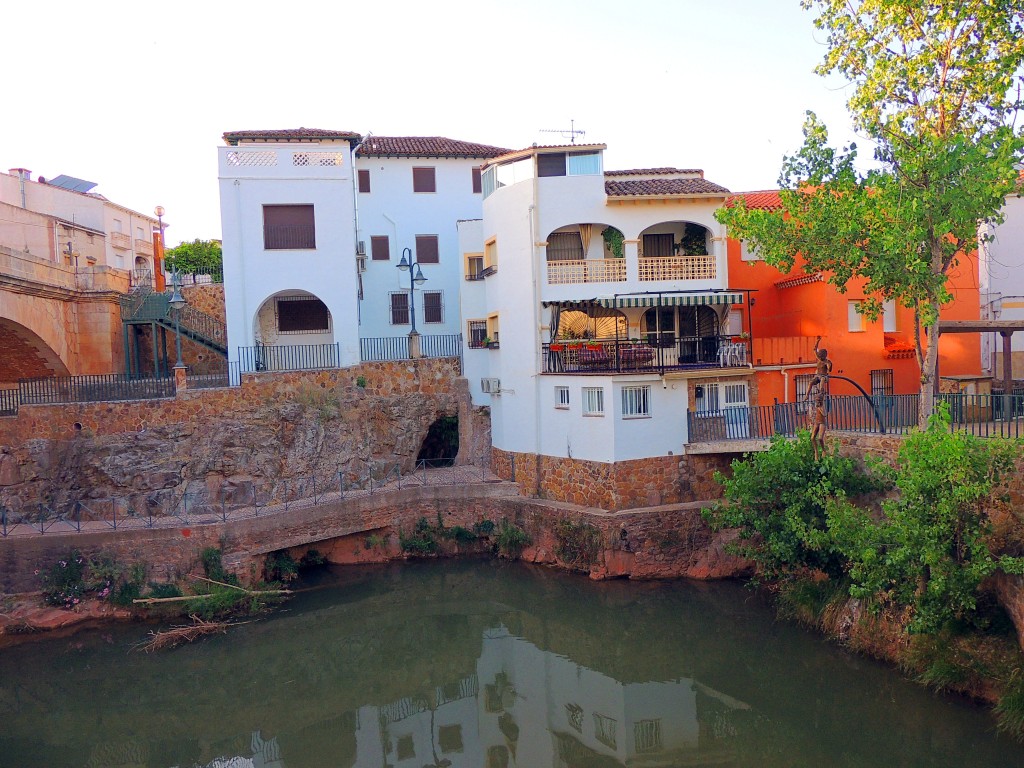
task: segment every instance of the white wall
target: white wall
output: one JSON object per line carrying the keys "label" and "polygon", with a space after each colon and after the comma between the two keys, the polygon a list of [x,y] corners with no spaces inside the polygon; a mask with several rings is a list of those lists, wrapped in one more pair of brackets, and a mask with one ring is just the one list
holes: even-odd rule
{"label": "white wall", "polygon": [[[283,291],[305,291],[321,299],[329,309],[333,334],[319,343],[341,342],[341,365],[353,365],[359,362],[359,345],[351,157],[345,145],[265,144],[254,147],[219,147],[221,208],[229,359],[237,360],[239,346],[253,346],[257,312],[268,298]],[[270,204],[313,204],[316,248],[307,250],[265,250],[263,239],[263,206]],[[321,151],[342,154],[342,165],[294,166],[293,154]],[[275,157],[275,165],[234,165],[231,160],[237,152],[271,152]]]}
{"label": "white wall", "polygon": [[[360,307],[360,332],[363,337],[380,337],[401,335],[409,332],[410,325],[391,325],[389,293],[409,290],[409,273],[396,269],[404,248],[411,248],[415,257],[415,235],[438,235],[439,263],[422,265],[422,272],[427,281],[416,289],[416,326],[419,334],[453,334],[462,331],[459,313],[459,295],[464,276],[457,224],[459,219],[480,219],[482,210],[481,195],[472,191],[472,168],[483,164],[481,159],[423,158],[382,158],[358,156],[357,169],[370,171],[371,192],[358,194],[359,238],[366,244],[366,271],[363,275],[364,297]],[[442,291],[443,323],[425,323],[422,297],[424,291]],[[413,167],[435,167],[436,193],[413,193]],[[371,236],[388,236],[390,243],[390,261],[372,261]]]}
{"label": "white wall", "polygon": [[[1014,196],[1008,198],[1003,209],[1005,221],[992,231],[993,240],[982,247],[979,267],[982,313],[982,318],[1008,320],[1024,320],[1024,198]],[[983,358],[989,368],[987,357],[993,352],[1002,352],[1002,339],[998,335],[982,334]],[[1012,349],[1017,352],[1024,350],[1024,333],[1018,332],[1012,336]],[[997,307],[1000,311],[997,318],[990,312]],[[1001,299],[998,303],[992,304],[997,299]],[[986,315],[987,308],[991,311]]]}
{"label": "white wall", "polygon": [[[474,349],[469,347],[468,320],[487,320],[487,279],[470,281],[463,279],[460,288],[460,310],[461,326],[459,330],[463,336],[463,374],[468,380],[472,402],[477,406],[492,406],[492,395],[482,393],[480,379],[486,377],[491,377],[491,360],[501,352],[488,349]],[[458,227],[460,258],[464,264],[464,254],[469,253],[478,254],[484,252],[483,223],[481,219],[459,221]]]}

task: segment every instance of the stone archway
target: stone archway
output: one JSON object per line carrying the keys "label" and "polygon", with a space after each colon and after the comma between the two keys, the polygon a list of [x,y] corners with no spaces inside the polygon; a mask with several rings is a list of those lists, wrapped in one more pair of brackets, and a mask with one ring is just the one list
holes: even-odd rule
{"label": "stone archway", "polygon": [[70,375],[68,368],[55,351],[37,334],[28,328],[10,319],[0,318],[0,388],[14,388],[19,378],[28,378]]}

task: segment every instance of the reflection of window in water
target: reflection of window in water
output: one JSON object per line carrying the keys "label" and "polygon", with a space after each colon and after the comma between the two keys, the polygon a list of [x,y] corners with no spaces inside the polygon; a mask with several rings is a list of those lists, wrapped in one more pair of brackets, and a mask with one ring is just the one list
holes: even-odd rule
{"label": "reflection of window in water", "polygon": [[398,738],[396,745],[397,760],[403,760],[411,758],[415,756],[414,744],[412,735],[408,735]]}
{"label": "reflection of window in water", "polygon": [[509,762],[509,751],[505,746],[497,745],[489,748],[487,752],[487,768],[508,768]]}
{"label": "reflection of window in water", "polygon": [[566,713],[569,725],[578,732],[582,733],[583,709],[579,706],[572,703],[565,704]]}
{"label": "reflection of window in water", "polygon": [[443,753],[463,752],[462,726],[458,724],[441,726],[438,731],[438,744]]}
{"label": "reflection of window in water", "polygon": [[660,751],[662,748],[661,719],[653,719],[651,720],[641,720],[634,723],[634,739],[635,751],[639,753],[646,753]]}
{"label": "reflection of window in water", "polygon": [[595,735],[598,741],[612,749],[617,749],[616,732],[617,721],[594,712]]}

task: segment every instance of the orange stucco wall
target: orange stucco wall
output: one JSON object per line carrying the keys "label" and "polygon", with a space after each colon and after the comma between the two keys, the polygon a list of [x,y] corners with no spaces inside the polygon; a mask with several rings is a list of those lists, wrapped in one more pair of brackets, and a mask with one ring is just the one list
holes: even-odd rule
{"label": "orange stucco wall", "polygon": [[[739,242],[729,239],[728,256],[730,286],[735,289],[753,289],[754,307],[743,309],[743,326],[752,336],[751,359],[759,370],[759,404],[790,401],[795,397],[794,376],[813,372],[812,344],[819,335],[833,362],[835,374],[850,377],[870,392],[870,371],[877,369],[893,369],[895,394],[912,393],[919,390],[919,368],[915,357],[889,357],[885,336],[913,345],[913,311],[905,308],[897,308],[896,331],[884,334],[882,321],[862,321],[862,330],[850,330],[848,302],[865,298],[863,280],[850,281],[845,294],[824,282],[812,282],[794,287],[778,288],[776,282],[803,274],[801,261],[788,275],[760,261],[743,261]],[[965,257],[950,271],[949,288],[955,300],[941,309],[942,319],[978,319],[980,299],[976,253]],[[973,334],[944,335],[940,343],[939,371],[941,375],[980,375],[980,336]],[[832,391],[836,394],[853,394],[855,389],[843,381],[833,381]]]}

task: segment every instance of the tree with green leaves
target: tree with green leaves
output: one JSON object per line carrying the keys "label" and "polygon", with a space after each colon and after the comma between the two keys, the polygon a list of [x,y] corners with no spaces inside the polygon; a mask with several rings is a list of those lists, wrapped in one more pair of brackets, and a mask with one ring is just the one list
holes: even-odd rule
{"label": "tree with green leaves", "polygon": [[941,305],[951,300],[946,281],[949,270],[976,248],[979,222],[998,221],[1005,197],[1015,189],[1024,133],[1014,121],[1021,108],[1021,73],[1024,62],[1024,10],[1018,0],[803,0],[803,7],[817,10],[816,26],[828,32],[828,52],[818,74],[840,73],[851,81],[852,94],[848,103],[856,129],[874,143],[878,167],[863,174],[856,169],[857,147],[830,148],[826,128],[810,112],[804,127],[804,144],[796,155],[785,158],[779,182],[782,207],[774,211],[748,209],[741,200],[717,213],[733,237],[749,241],[767,263],[789,272],[800,256],[806,272],[821,273],[842,292],[853,278],[865,280],[864,313],[876,320],[884,302],[891,300],[915,311],[914,337],[921,374],[921,426],[932,412],[938,345],[925,342],[924,333],[937,324]]}
{"label": "tree with green leaves", "polygon": [[895,468],[889,472],[897,493],[883,503],[881,516],[838,499],[830,503],[827,516],[830,543],[849,561],[850,595],[881,605],[887,604],[910,608],[910,630],[918,632],[936,632],[949,622],[968,619],[975,610],[980,584],[998,569],[1017,574],[1024,572],[1024,558],[993,554],[988,543],[994,495],[1019,455],[1019,444],[999,438],[981,438],[962,431],[951,432],[948,405],[932,416],[927,430],[913,432],[901,446]]}
{"label": "tree with green leaves", "polygon": [[176,268],[179,273],[190,274],[194,273],[205,274],[215,274],[221,272],[223,263],[221,243],[217,241],[196,239],[190,242],[184,242],[175,247],[165,251],[165,262],[168,270]]}

